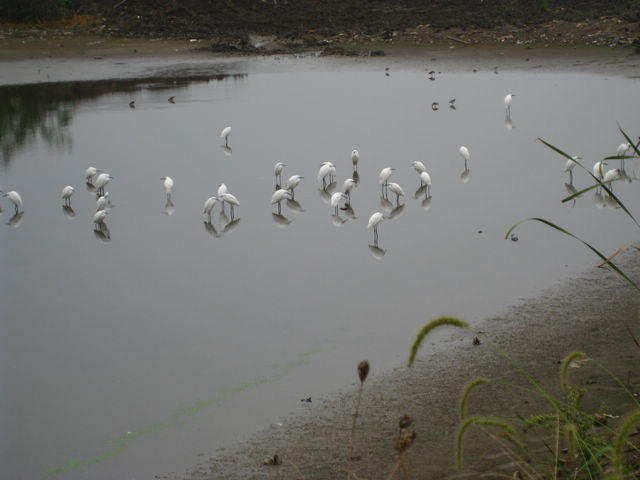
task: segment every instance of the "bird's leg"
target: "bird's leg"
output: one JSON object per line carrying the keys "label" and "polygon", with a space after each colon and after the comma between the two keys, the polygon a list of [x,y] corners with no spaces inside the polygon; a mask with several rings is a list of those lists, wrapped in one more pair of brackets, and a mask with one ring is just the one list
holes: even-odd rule
{"label": "bird's leg", "polygon": [[570,172],[570,184],[573,184],[573,174],[571,169]]}
{"label": "bird's leg", "polygon": [[228,146],[228,137],[225,137],[225,146],[229,147]]}
{"label": "bird's leg", "polygon": [[278,213],[280,216],[281,212],[281,204],[282,203],[278,202]]}
{"label": "bird's leg", "polygon": [[292,188],[290,189],[291,195],[291,200],[294,200],[294,189]]}

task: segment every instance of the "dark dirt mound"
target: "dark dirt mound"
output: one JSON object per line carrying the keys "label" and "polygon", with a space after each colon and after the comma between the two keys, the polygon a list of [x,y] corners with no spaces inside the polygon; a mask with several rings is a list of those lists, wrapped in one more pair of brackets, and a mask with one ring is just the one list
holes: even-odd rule
{"label": "dark dirt mound", "polygon": [[297,37],[311,32],[329,36],[344,32],[377,35],[387,32],[400,31],[427,23],[437,30],[453,28],[496,28],[504,24],[521,25],[535,25],[553,20],[576,21],[604,16],[615,16],[631,22],[640,20],[640,7],[637,2],[628,1],[584,0],[563,1],[543,0],[522,1],[514,0],[324,0],[182,0],[123,0],[110,7],[95,3],[92,8],[94,12],[105,16],[109,24],[124,31],[141,35],[225,35],[245,33],[276,34],[281,38]]}

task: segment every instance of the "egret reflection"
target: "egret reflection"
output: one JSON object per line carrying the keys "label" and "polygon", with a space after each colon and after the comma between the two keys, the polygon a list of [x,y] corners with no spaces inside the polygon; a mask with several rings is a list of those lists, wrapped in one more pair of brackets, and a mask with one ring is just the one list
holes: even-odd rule
{"label": "egret reflection", "polygon": [[351,204],[346,204],[343,210],[348,218],[354,220],[357,218]]}
{"label": "egret reflection", "polygon": [[377,241],[376,243],[368,245],[369,250],[374,258],[378,260],[382,259],[385,255],[386,253],[386,249],[383,249],[378,246]]}
{"label": "egret reflection", "polygon": [[429,196],[424,198],[421,204],[422,208],[426,211],[430,210],[433,197]]}
{"label": "egret reflection", "polygon": [[341,217],[340,217],[337,213],[332,215],[332,224],[336,227],[340,227],[348,220]]}
{"label": "egret reflection", "polygon": [[508,131],[509,130],[513,130],[514,126],[510,114],[507,113],[505,116],[505,125]]}
{"label": "egret reflection", "polygon": [[208,221],[204,221],[204,227],[206,232],[210,235],[215,238],[219,238],[221,236],[220,235],[213,225],[210,220]]}
{"label": "egret reflection", "polygon": [[94,184],[90,182],[86,182],[85,185],[86,190],[91,193],[97,193],[97,189],[95,185]]}
{"label": "egret reflection", "polygon": [[299,202],[291,198],[287,198],[285,203],[287,207],[291,210],[295,212],[303,212],[305,211]]}
{"label": "egret reflection", "polygon": [[175,206],[170,196],[170,194],[168,194],[167,200],[165,204],[165,209],[164,207],[163,213],[168,216],[172,216],[175,210]]}
{"label": "egret reflection", "polygon": [[276,213],[272,212],[272,218],[275,223],[279,226],[284,227],[289,225],[292,221],[283,215],[279,213]]}
{"label": "egret reflection", "polygon": [[221,145],[220,147],[223,151],[226,156],[232,156],[232,147],[231,147],[227,145]]}
{"label": "egret reflection", "polygon": [[470,175],[470,171],[467,167],[466,162],[465,163],[465,168],[461,174],[460,175],[460,179],[462,183],[466,183],[469,181]]}
{"label": "egret reflection", "polygon": [[382,196],[380,198],[380,206],[384,212],[388,215],[393,209],[394,207],[392,203],[386,197]]}
{"label": "egret reflection", "polygon": [[111,241],[111,236],[110,231],[108,227],[104,222],[100,222],[94,227],[93,232],[95,237],[103,243],[107,243]]}
{"label": "egret reflection", "polygon": [[235,230],[239,224],[240,220],[240,218],[236,218],[224,226],[223,231],[225,233],[229,233]]}
{"label": "egret reflection", "polygon": [[62,209],[64,216],[71,219],[72,218],[76,216],[75,212],[71,206],[69,205],[62,205]]}
{"label": "egret reflection", "polygon": [[[565,183],[564,185],[567,192],[570,196],[575,194],[576,192],[577,194],[577,190],[575,187],[572,183]],[[572,208],[575,207],[576,202],[576,198],[574,198],[572,204]]]}
{"label": "egret reflection", "polygon": [[389,213],[388,218],[391,219],[392,219],[400,215],[403,211],[405,207],[405,204],[400,204],[402,205],[398,205]]}
{"label": "egret reflection", "polygon": [[22,211],[16,211],[12,217],[10,218],[6,224],[15,228],[17,228],[20,224],[23,218],[24,214],[24,210],[20,210]]}
{"label": "egret reflection", "polygon": [[414,192],[413,198],[416,199],[424,195],[426,195],[426,185],[422,184],[421,184],[419,188]]}
{"label": "egret reflection", "polygon": [[600,209],[605,207],[606,205],[605,201],[601,192],[599,188],[595,190],[594,199],[594,203],[596,207]]}
{"label": "egret reflection", "polygon": [[360,179],[359,174],[357,171],[358,170],[354,170],[351,177],[356,184],[359,183]]}
{"label": "egret reflection", "polygon": [[329,205],[331,200],[331,193],[326,190],[327,189],[318,188],[317,190],[319,194],[320,197],[325,204]]}

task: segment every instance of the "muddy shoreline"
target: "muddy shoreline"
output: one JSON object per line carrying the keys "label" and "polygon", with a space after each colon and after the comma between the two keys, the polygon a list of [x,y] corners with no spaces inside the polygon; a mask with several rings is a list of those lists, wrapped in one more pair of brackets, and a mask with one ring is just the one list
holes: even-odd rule
{"label": "muddy shoreline", "polygon": [[[596,413],[604,401],[607,413],[622,417],[632,409],[632,402],[619,385],[599,365],[606,367],[637,396],[640,392],[640,352],[628,332],[640,336],[640,294],[613,273],[592,266],[576,279],[553,286],[543,295],[506,309],[486,319],[478,329],[481,345],[472,345],[475,332],[451,329],[451,351],[433,354],[428,337],[418,353],[418,360],[412,369],[402,367],[366,380],[355,441],[353,469],[358,478],[387,478],[397,459],[394,443],[400,417],[407,414],[415,419],[412,427],[418,435],[406,458],[406,466],[415,478],[475,478],[490,472],[511,476],[520,468],[481,432],[470,430],[465,437],[462,473],[455,469],[455,433],[459,424],[459,397],[466,383],[479,377],[489,378],[489,383],[474,390],[467,403],[467,413],[498,417],[506,421],[533,414],[550,413],[549,405],[540,397],[525,390],[532,387],[517,368],[501,355],[500,350],[531,375],[545,392],[561,395],[559,370],[563,357],[575,350],[581,350],[593,359],[570,373],[571,381],[585,390],[583,405],[586,411]],[[310,403],[298,414],[287,417],[282,423],[254,435],[249,441],[218,452],[182,478],[197,480],[251,478],[299,478],[330,479],[346,474],[346,457],[358,384],[357,370],[353,364],[354,385]],[[548,433],[535,430],[519,436],[530,445],[529,450],[544,457],[544,442],[550,438]],[[634,279],[640,277],[640,256],[629,252],[619,262]],[[281,465],[265,465],[264,460],[277,454],[283,460]],[[609,422],[615,428],[619,419]]]}

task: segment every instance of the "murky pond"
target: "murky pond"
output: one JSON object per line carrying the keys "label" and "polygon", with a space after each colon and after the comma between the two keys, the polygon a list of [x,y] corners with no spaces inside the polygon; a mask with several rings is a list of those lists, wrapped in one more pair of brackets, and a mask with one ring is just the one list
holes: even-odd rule
{"label": "murky pond", "polygon": [[[182,65],[142,80],[115,80],[0,87],[0,135],[1,141],[0,188],[21,193],[25,213],[16,217],[7,197],[0,199],[0,279],[1,331],[0,460],[1,478],[128,479],[183,472],[219,449],[306,406],[300,399],[315,398],[353,382],[357,361],[368,357],[375,373],[403,364],[413,335],[427,320],[446,313],[473,322],[597,263],[593,254],[581,244],[539,223],[527,222],[517,229],[518,242],[503,239],[515,222],[535,216],[555,222],[608,253],[637,239],[637,225],[602,192],[589,191],[574,201],[560,203],[572,191],[594,183],[583,169],[564,172],[565,160],[535,139],[542,138],[577,156],[589,169],[624,141],[617,124],[636,138],[640,107],[638,79],[584,73],[501,71],[463,66],[456,69],[436,68],[430,79],[428,62],[386,69],[379,64],[336,64],[324,59],[320,69],[310,60],[272,65],[244,69],[242,61],[221,71],[215,66]],[[335,163],[337,192],[347,177],[359,177],[347,209],[342,199],[337,216],[316,174],[324,161]],[[90,165],[109,173],[110,210],[103,223],[93,224],[97,195],[83,176]],[[283,182],[295,173],[304,176],[291,201],[270,205],[275,186],[274,164],[284,162]],[[626,160],[628,180],[613,183],[613,192],[633,211],[639,200],[635,161]],[[209,222],[202,206],[222,182],[240,202],[233,211],[216,203]],[[384,167],[395,167],[390,180],[401,185],[406,195],[382,197],[378,174]],[[423,161],[433,182],[428,197],[411,162]],[[367,221],[376,210],[384,213],[376,242]],[[76,188],[66,208],[60,194],[66,184]],[[506,118],[503,97],[515,92],[510,118]],[[169,175],[175,183],[169,198],[160,178]],[[467,168],[457,149],[463,144],[471,151]],[[361,155],[355,176],[350,156],[353,148]],[[227,148],[219,132],[232,125]],[[605,169],[622,166],[613,159]]]}

